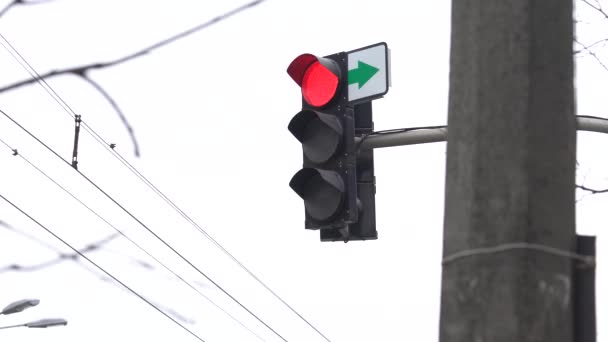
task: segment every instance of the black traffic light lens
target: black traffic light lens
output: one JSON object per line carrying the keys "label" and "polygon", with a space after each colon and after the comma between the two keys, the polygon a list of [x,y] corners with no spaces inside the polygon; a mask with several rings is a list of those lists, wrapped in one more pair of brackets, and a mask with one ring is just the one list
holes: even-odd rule
{"label": "black traffic light lens", "polygon": [[305,208],[311,218],[320,223],[328,222],[334,219],[336,215],[340,213],[343,205],[345,196],[344,183],[341,176],[337,172],[323,170],[312,168],[304,168],[297,172],[292,178],[290,182],[290,187],[304,200]]}
{"label": "black traffic light lens", "polygon": [[297,114],[291,121],[288,126],[289,131],[302,143],[303,152],[311,162],[318,164],[324,163],[334,156],[341,146],[342,140],[342,126],[339,120],[336,116],[321,113],[310,110],[304,110]]}

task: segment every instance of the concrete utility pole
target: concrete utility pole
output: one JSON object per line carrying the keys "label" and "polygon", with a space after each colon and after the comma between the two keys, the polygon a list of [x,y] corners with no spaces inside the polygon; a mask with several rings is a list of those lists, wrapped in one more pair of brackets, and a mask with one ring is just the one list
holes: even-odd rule
{"label": "concrete utility pole", "polygon": [[572,47],[573,33],[572,0],[458,0],[452,2],[452,17],[446,185],[440,337],[441,342],[573,342],[572,285],[572,260],[567,254],[574,251],[575,235],[574,199],[576,128],[573,93],[573,62]]}

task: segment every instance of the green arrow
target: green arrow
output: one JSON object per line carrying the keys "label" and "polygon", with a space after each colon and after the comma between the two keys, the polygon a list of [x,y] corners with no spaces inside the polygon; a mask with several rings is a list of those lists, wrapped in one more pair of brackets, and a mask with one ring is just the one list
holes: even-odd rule
{"label": "green arrow", "polygon": [[365,63],[361,61],[358,61],[358,67],[355,69],[348,70],[348,84],[354,84],[358,83],[358,87],[359,89],[365,85],[379,70],[379,69],[375,67]]}

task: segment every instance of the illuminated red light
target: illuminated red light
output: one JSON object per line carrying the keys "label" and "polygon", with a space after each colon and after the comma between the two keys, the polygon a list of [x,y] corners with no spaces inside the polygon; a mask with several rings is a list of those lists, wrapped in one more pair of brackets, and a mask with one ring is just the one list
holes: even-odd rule
{"label": "illuminated red light", "polygon": [[316,107],[322,107],[326,105],[336,96],[340,82],[340,69],[338,64],[334,61],[328,58],[318,57],[311,54],[302,54],[292,61],[286,71],[290,76],[301,88],[302,95],[305,101],[310,105]]}
{"label": "illuminated red light", "polygon": [[307,68],[304,74],[301,87],[303,96],[306,102],[313,106],[320,107],[325,105],[332,100],[336,93],[339,82],[338,76],[336,75],[318,61],[315,61]]}

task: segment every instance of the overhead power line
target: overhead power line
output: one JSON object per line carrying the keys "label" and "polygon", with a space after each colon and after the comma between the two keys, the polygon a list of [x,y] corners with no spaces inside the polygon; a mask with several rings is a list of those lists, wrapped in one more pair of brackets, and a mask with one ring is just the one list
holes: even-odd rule
{"label": "overhead power line", "polygon": [[174,253],[178,256],[191,267],[204,277],[222,292],[276,335],[284,341],[288,341],[283,337],[270,326],[227,291],[212,279],[204,272],[153,231],[144,223],[134,215],[94,182],[79,170],[73,168],[70,162],[63,158],[58,153],[20,124],[4,111],[0,110],[1,113],[11,121],[34,139],[54,155],[61,160],[93,186],[128,215]]}
{"label": "overhead power line", "polygon": [[215,239],[204,229],[193,220],[160,190],[114,149],[110,152],[117,157],[122,163],[128,167],[130,171],[134,174],[151,189],[195,228],[209,240],[219,249],[224,253],[243,270],[257,282],[277,299],[304,322],[328,342],[331,342],[326,336],[274,291],[251,271]]}
{"label": "overhead power line", "polygon": [[[5,222],[0,221],[0,225],[12,232],[19,235],[44,247],[57,253],[58,257],[41,263],[25,265],[17,264],[9,264],[5,266],[0,266],[0,273],[9,272],[31,272],[47,268],[55,265],[63,261],[71,261],[85,270],[94,275],[100,280],[108,283],[120,289],[128,292],[125,288],[111,279],[104,275],[79,258],[79,253],[65,253],[60,249],[35,236],[13,227]],[[82,253],[89,254],[96,251],[109,250],[105,246],[115,238],[121,235],[117,233],[114,233],[104,238],[88,244],[78,250]],[[184,323],[193,323],[192,320],[184,316],[176,310],[166,305],[157,302],[154,304],[175,318]],[[145,268],[151,267],[143,262],[128,255],[123,255],[124,257],[135,260],[141,266]]]}
{"label": "overhead power line", "polygon": [[[242,263],[182,210],[150,181],[123,157],[84,120],[82,120],[82,125],[85,131],[89,134],[118,160],[134,174],[147,186],[217,247],[250,276],[305,323],[328,342],[331,342],[323,333],[305,318]],[[5,37],[0,34],[0,36],[12,49],[2,44],[9,52],[32,77],[35,81],[39,83],[60,106],[73,118],[77,115],[72,109],[52,88],[45,80],[8,41]],[[249,4],[243,6],[233,13],[256,5],[263,1],[254,1]],[[163,42],[152,46],[149,48],[156,48],[169,43],[173,37]],[[140,55],[136,53],[118,61],[128,60]],[[189,34],[196,31],[189,31],[184,32],[183,34]],[[270,329],[263,321],[262,323]]]}
{"label": "overhead power line", "polygon": [[[72,118],[76,118],[76,113],[31,65],[1,33],[0,37],[6,44],[2,43],[3,46],[11,55],[30,75]],[[207,278],[211,282],[269,329],[282,339],[285,340],[283,337],[244,306],[222,288],[200,271],[164,241],[142,223],[117,202],[95,184],[83,174],[78,171],[80,174],[126,212],[188,263]],[[121,63],[139,56],[150,50],[160,47],[180,38],[193,33],[200,29],[209,25],[208,23],[184,32],[176,36],[172,37],[138,52],[108,64],[111,65]],[[82,125],[89,134],[110,152],[115,151],[104,140],[82,119]],[[251,8],[265,0],[255,0],[228,13],[228,16],[235,14],[247,8]],[[66,162],[61,156],[44,144],[43,145],[52,151],[59,158]],[[123,165],[128,166],[123,161]],[[118,161],[122,159],[117,157]],[[6,113],[2,113],[8,117]],[[18,125],[23,129],[22,125]],[[281,299],[282,303],[286,303]],[[304,318],[298,314],[302,319]],[[264,284],[267,289],[268,287]]]}
{"label": "overhead power line", "polygon": [[186,331],[191,335],[201,341],[205,342],[202,338],[169,315],[155,305],[136,291],[121,281],[112,274],[94,262],[81,252],[56,234],[38,221],[18,206],[1,194],[0,197],[1,198],[36,224],[42,228],[77,254],[82,258],[86,260],[98,269],[118,283],[126,289],[159,312]]}
{"label": "overhead power line", "polygon": [[[217,304],[193,285],[178,274],[153,255],[123,232],[87,205],[81,200],[29,160],[20,152],[15,155],[19,157],[49,180],[84,207],[90,212],[114,230],[118,234],[119,234],[129,241],[129,242],[147,255],[169,272],[179,279],[182,282],[193,290],[237,323],[259,339],[263,341],[261,337],[245,325],[239,320]],[[0,137],[0,142],[4,145],[11,151],[18,151],[1,139]]]}

